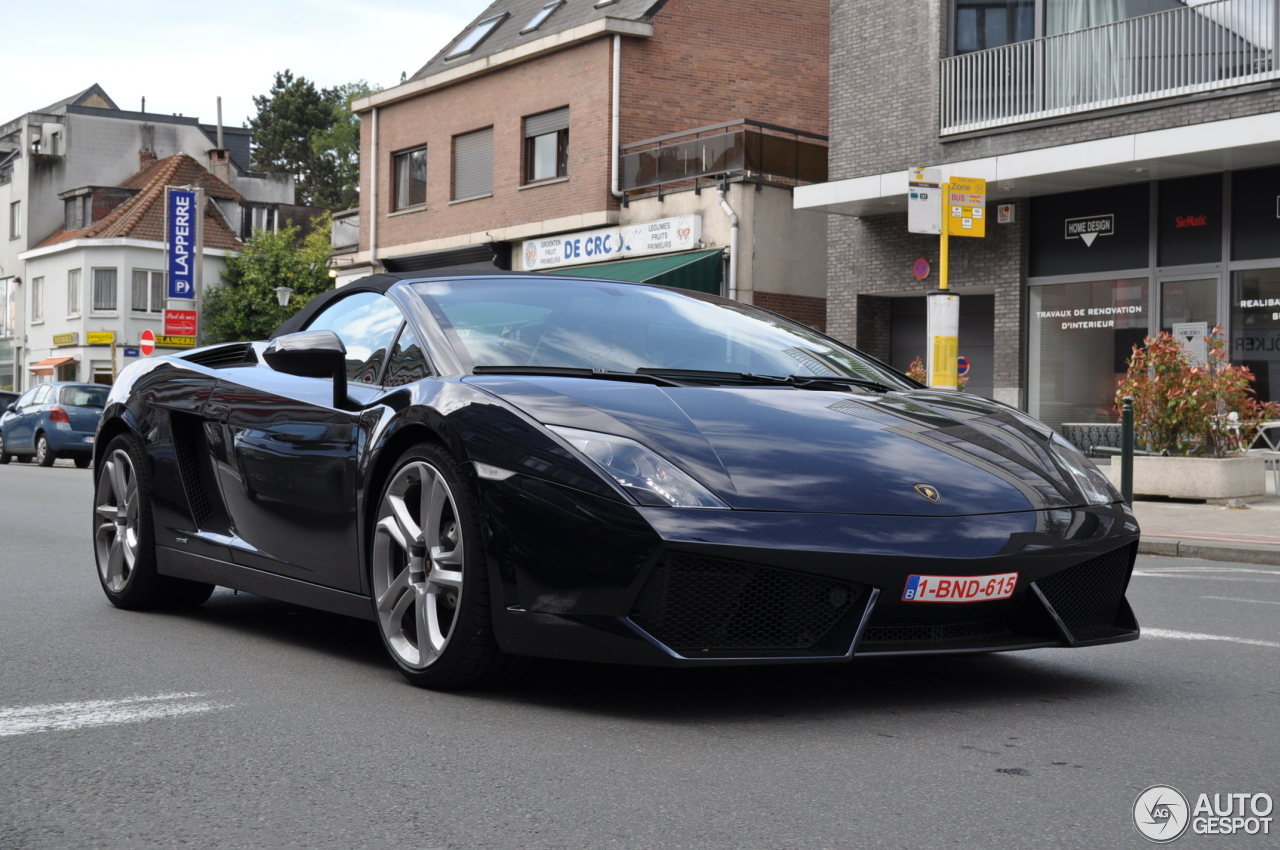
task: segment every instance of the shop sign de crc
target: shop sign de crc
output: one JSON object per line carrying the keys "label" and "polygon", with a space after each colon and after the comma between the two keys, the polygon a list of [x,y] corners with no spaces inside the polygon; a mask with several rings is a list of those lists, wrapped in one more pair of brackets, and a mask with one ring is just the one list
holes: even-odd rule
{"label": "shop sign de crc", "polygon": [[701,215],[687,215],[640,224],[608,228],[547,238],[526,241],[523,246],[523,269],[528,270],[539,270],[691,250],[699,247],[702,234]]}

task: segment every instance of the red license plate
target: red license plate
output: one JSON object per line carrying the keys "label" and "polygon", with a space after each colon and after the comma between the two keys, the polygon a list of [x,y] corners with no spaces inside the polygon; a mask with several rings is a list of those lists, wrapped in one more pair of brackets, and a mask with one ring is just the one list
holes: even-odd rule
{"label": "red license plate", "polygon": [[904,602],[964,602],[987,601],[1009,598],[1013,593],[1017,583],[1018,573],[979,576],[933,576],[915,575],[909,576],[902,596]]}

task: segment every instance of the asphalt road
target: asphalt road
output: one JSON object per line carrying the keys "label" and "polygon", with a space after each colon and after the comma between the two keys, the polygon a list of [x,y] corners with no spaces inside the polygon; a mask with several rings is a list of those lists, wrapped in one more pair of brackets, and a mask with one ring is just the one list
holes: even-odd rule
{"label": "asphalt road", "polygon": [[[1142,557],[1129,595],[1147,635],[1137,642],[1110,647],[954,658],[856,661],[848,665],[769,670],[665,671],[557,663],[534,663],[520,680],[487,692],[434,693],[409,687],[385,658],[373,625],[221,590],[196,612],[138,614],[113,609],[99,590],[90,545],[90,471],[13,464],[0,472],[0,848],[70,847],[563,848],[1146,847],[1130,816],[1137,793],[1156,783],[1171,783],[1187,795],[1264,791],[1280,799],[1280,569]],[[1269,836],[1183,836],[1174,846],[1277,847],[1276,830]]]}

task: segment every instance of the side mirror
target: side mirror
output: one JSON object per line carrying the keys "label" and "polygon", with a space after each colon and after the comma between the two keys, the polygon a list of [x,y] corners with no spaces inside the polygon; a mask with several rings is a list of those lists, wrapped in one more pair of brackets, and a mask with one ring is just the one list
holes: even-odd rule
{"label": "side mirror", "polygon": [[12,403],[7,406],[6,410],[11,413],[16,412],[17,408],[16,403]]}
{"label": "side mirror", "polygon": [[345,410],[349,405],[346,387],[347,379],[346,349],[338,335],[329,329],[294,333],[281,336],[273,340],[263,353],[264,359],[273,370],[300,377],[323,378],[333,378],[333,406]]}

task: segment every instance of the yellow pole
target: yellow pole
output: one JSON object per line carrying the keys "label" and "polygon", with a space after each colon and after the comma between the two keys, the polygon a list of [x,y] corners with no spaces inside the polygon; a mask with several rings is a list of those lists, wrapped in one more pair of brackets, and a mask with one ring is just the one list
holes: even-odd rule
{"label": "yellow pole", "polygon": [[944,290],[949,290],[949,207],[948,203],[951,185],[949,182],[944,182],[941,187],[942,219],[942,224],[940,240],[939,289]]}

